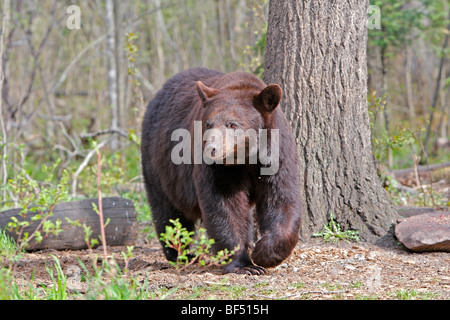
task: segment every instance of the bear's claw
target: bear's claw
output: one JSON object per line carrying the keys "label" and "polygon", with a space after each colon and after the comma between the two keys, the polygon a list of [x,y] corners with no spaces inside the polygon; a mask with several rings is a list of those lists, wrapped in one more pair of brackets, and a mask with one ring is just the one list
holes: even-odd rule
{"label": "bear's claw", "polygon": [[267,272],[265,268],[255,265],[248,265],[246,266],[240,267],[236,267],[229,269],[224,269],[224,274],[228,273],[232,273],[250,275],[266,275]]}

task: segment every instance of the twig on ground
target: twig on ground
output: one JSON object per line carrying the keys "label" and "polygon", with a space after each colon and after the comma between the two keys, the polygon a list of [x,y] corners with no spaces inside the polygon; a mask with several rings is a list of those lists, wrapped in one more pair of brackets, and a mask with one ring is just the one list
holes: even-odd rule
{"label": "twig on ground", "polygon": [[280,297],[268,296],[256,294],[253,294],[253,296],[267,299],[282,300],[282,299],[295,298],[303,295],[312,294],[319,294],[323,295],[330,294],[337,294],[346,293],[349,291],[347,290],[342,290],[340,291],[309,291],[292,294]]}
{"label": "twig on ground", "polygon": [[217,282],[203,281],[205,284],[212,285],[216,285],[229,286],[233,284],[229,283],[221,283]]}

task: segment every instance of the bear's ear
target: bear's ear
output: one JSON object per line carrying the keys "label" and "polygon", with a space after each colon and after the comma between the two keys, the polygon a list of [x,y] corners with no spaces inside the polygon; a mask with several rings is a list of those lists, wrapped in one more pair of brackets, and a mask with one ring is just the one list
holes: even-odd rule
{"label": "bear's ear", "polygon": [[276,84],[270,84],[257,95],[255,96],[254,100],[254,104],[257,109],[264,112],[272,112],[279,104],[281,100],[282,94],[282,90],[280,86]]}
{"label": "bear's ear", "polygon": [[205,105],[208,100],[213,97],[219,93],[219,90],[214,88],[208,87],[201,82],[202,81],[197,81],[196,84],[197,91],[204,105]]}

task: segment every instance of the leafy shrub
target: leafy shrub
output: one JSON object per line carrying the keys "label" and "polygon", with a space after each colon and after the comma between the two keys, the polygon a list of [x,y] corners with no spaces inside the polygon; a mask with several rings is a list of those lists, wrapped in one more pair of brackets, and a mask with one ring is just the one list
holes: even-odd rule
{"label": "leafy shrub", "polygon": [[174,249],[177,253],[177,262],[168,261],[178,270],[183,267],[186,267],[196,262],[203,266],[208,265],[224,265],[231,262],[231,258],[239,248],[239,246],[235,247],[231,252],[227,249],[218,251],[215,256],[211,252],[211,246],[215,243],[214,239],[208,239],[205,228],[199,228],[197,232],[198,240],[193,237],[195,233],[194,231],[189,232],[181,223],[178,218],[175,220],[171,219],[170,221],[174,226],[166,226],[166,231],[160,235],[160,240],[165,243],[166,247]]}

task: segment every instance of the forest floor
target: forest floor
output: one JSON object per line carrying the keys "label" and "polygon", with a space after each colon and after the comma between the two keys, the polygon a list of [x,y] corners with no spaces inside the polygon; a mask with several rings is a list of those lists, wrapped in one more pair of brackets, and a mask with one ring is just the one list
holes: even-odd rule
{"label": "forest floor", "polygon": [[[165,260],[158,242],[154,239],[147,244],[135,247],[132,258],[128,264],[128,271],[124,277],[132,278],[147,285],[152,299],[326,299],[450,299],[450,254],[441,252],[431,253],[410,253],[392,239],[381,245],[341,242],[337,244],[325,243],[318,239],[306,243],[299,243],[293,253],[282,265],[267,270],[267,275],[257,276],[230,274],[222,275],[219,267],[203,267],[195,265],[178,272]],[[53,261],[52,255],[58,258],[63,271],[68,277],[68,289],[82,294],[77,297],[82,299],[88,288],[81,275],[87,271],[80,268],[79,260],[87,266],[91,266],[89,250],[80,251],[46,251],[26,254],[16,265],[14,273],[18,279],[30,279],[34,271],[34,286],[50,286],[51,282],[46,266]],[[123,268],[125,264],[119,252],[127,250],[122,247],[108,248],[108,254],[114,254],[118,265]],[[102,257],[102,250],[96,249],[94,253]]]}
{"label": "forest floor", "polygon": [[[125,263],[122,253],[128,250],[124,247],[107,247],[108,255],[113,256],[121,272],[107,272],[103,271],[101,285],[105,287],[117,277],[137,284],[138,290],[145,290],[144,299],[243,299],[260,300],[279,299],[283,300],[306,299],[346,299],[350,300],[371,299],[450,299],[450,253],[439,252],[413,253],[398,243],[392,234],[388,234],[376,243],[352,242],[341,241],[336,244],[324,242],[322,238],[312,238],[305,242],[300,242],[286,261],[278,267],[268,269],[266,275],[260,276],[229,274],[221,275],[221,268],[213,266],[205,267],[198,265],[193,265],[179,271],[169,264],[163,255],[159,242],[154,238],[147,241],[141,241],[135,246],[125,272]],[[69,298],[78,299],[95,298],[102,299],[102,288],[91,289],[87,279],[96,272],[92,266],[93,254],[102,258],[103,251],[98,247],[92,253],[88,250],[72,251],[47,250],[24,254],[13,266],[13,273],[17,283],[32,282],[35,288],[52,286],[52,280],[47,269],[55,261],[53,256],[57,258],[67,279],[67,287],[70,293]],[[433,186],[434,194],[448,200],[450,196],[449,176],[437,179]],[[413,185],[402,181],[403,185]]]}

